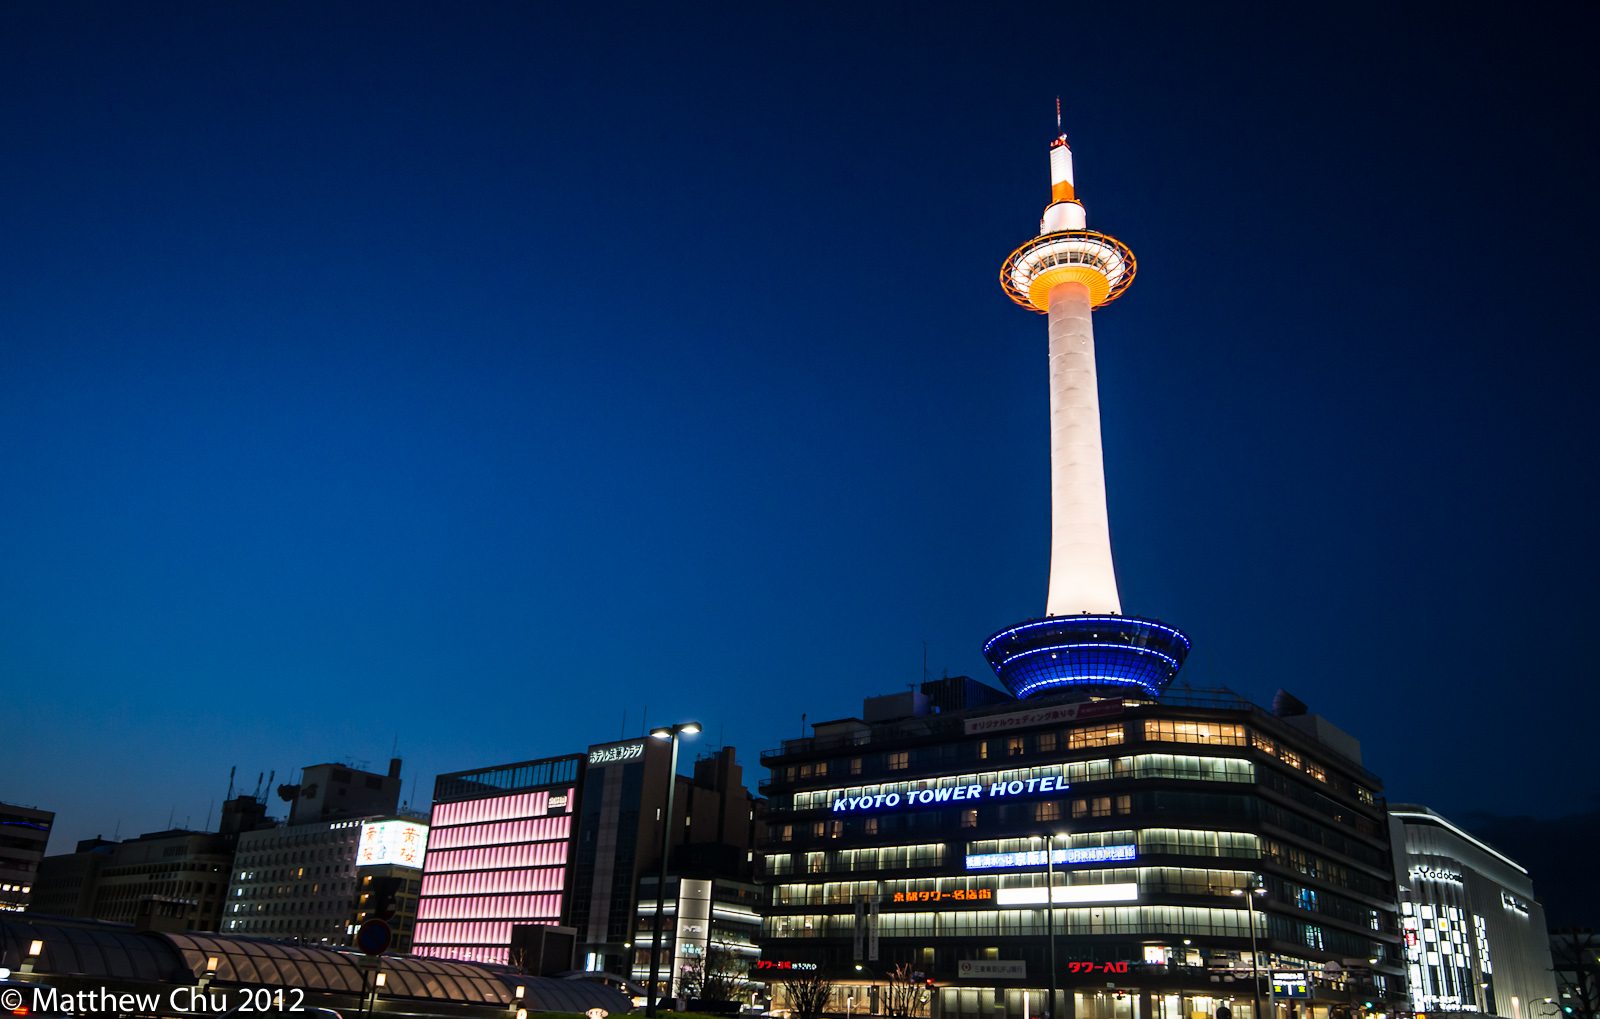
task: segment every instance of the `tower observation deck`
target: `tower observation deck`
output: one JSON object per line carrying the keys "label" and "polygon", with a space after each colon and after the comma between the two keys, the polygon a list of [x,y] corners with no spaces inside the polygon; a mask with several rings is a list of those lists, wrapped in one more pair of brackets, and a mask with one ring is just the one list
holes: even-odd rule
{"label": "tower observation deck", "polygon": [[1003,684],[1017,696],[1074,690],[1090,694],[1160,694],[1180,670],[1191,643],[1181,631],[1155,620],[1122,615],[1110,544],[1091,311],[1119,298],[1135,278],[1136,262],[1130,249],[1112,236],[1087,229],[1085,209],[1076,196],[1071,150],[1064,131],[1049,146],[1052,198],[1043,215],[1039,233],[1007,257],[999,274],[1003,290],[1018,305],[1048,316],[1051,453],[1052,550],[1045,616],[1008,627],[988,639],[983,652]]}

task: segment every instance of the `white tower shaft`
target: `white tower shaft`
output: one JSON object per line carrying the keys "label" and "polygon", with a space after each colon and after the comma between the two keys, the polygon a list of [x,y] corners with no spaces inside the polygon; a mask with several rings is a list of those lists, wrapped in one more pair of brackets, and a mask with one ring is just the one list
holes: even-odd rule
{"label": "white tower shaft", "polygon": [[1089,288],[1080,282],[1062,282],[1049,290],[1048,310],[1051,450],[1052,550],[1047,605],[1047,615],[1075,615],[1085,613],[1121,613],[1111,553]]}

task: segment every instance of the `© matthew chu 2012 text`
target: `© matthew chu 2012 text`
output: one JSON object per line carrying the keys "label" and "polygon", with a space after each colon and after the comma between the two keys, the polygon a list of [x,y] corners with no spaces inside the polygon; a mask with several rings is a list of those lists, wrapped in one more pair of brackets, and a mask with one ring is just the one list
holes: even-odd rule
{"label": "\u00a9 matthew chu 2012 text", "polygon": [[103,987],[69,991],[55,987],[36,985],[27,989],[12,987],[0,992],[0,1005],[14,1014],[55,1015],[93,1015],[110,1016],[127,1014],[172,1013],[199,1015],[308,1013],[312,1011],[305,1003],[305,992],[297,988],[225,988],[177,987],[165,993],[117,992]]}

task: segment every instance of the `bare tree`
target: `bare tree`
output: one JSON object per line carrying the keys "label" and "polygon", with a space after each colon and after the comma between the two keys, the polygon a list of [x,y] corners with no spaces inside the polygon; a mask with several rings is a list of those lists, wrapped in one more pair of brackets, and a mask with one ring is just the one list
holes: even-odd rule
{"label": "bare tree", "polygon": [[824,976],[820,968],[813,970],[791,970],[782,982],[789,1004],[797,1019],[820,1019],[829,1004],[834,992],[834,982]]}
{"label": "bare tree", "polygon": [[900,962],[885,973],[886,984],[883,999],[884,1011],[893,1019],[912,1019],[921,1015],[926,1004],[925,988],[921,979],[917,975],[911,962]]}
{"label": "bare tree", "polygon": [[703,992],[707,969],[707,960],[706,951],[696,946],[685,946],[686,957],[677,974],[677,993],[686,998],[699,998],[708,997]]}
{"label": "bare tree", "polygon": [[1560,995],[1556,1003],[1562,1011],[1570,1007],[1572,1019],[1599,1019],[1600,1005],[1600,937],[1591,929],[1566,928],[1553,931],[1552,946],[1552,962]]}
{"label": "bare tree", "polygon": [[709,943],[701,959],[700,998],[710,1001],[729,1001],[735,999],[748,981],[748,964],[732,944],[725,940]]}

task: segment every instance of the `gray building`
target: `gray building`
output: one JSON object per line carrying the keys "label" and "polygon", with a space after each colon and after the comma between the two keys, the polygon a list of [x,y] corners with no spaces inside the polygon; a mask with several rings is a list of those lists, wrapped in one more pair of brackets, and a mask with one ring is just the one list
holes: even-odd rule
{"label": "gray building", "polygon": [[54,818],[53,812],[0,802],[0,911],[20,911],[27,908],[37,876],[38,865],[44,856]]}
{"label": "gray building", "polygon": [[1413,1010],[1417,1013],[1472,1013],[1518,1019],[1540,1019],[1550,1014],[1557,994],[1544,912],[1527,871],[1512,859],[1423,806],[1395,804],[1389,812],[1400,904],[1405,963]]}
{"label": "gray building", "polygon": [[341,764],[320,764],[304,768],[298,784],[279,786],[279,796],[290,803],[289,826],[396,813],[402,789],[401,758],[391,759],[386,775]]}
{"label": "gray building", "polygon": [[48,857],[41,861],[33,912],[129,923],[147,929],[166,931],[215,931],[223,908],[235,846],[241,834],[269,825],[264,802],[253,795],[240,795],[225,802],[218,832],[199,832],[177,829],[149,833],[117,843],[97,838],[80,842],[75,853]]}

